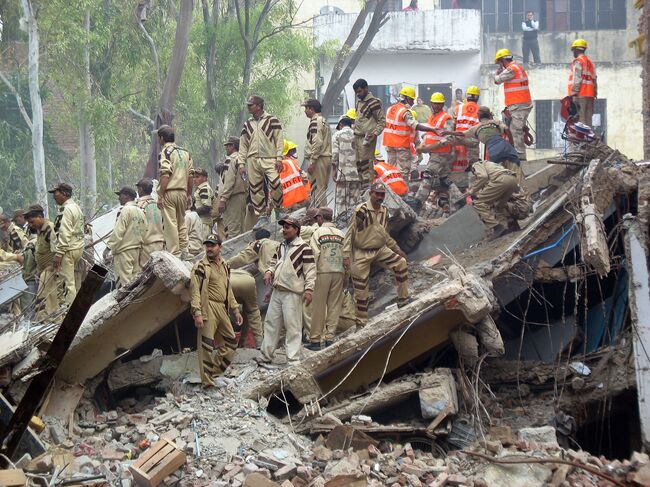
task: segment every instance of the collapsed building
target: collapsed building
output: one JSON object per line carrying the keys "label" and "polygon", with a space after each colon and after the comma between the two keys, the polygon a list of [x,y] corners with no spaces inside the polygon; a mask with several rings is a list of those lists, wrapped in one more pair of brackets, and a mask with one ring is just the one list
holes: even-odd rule
{"label": "collapsed building", "polygon": [[[46,360],[60,326],[17,320],[2,322],[0,358],[6,426],[13,404],[25,401],[30,381],[54,367],[52,384],[34,406],[46,425],[41,437],[30,427],[12,464],[36,485],[41,477],[54,486],[63,482],[156,485],[340,485],[542,485],[578,481],[585,485],[640,485],[650,474],[650,460],[635,451],[647,450],[650,433],[647,321],[650,311],[648,284],[648,231],[650,220],[650,180],[645,163],[635,163],[603,144],[593,143],[568,158],[527,164],[527,186],[536,206],[521,230],[488,242],[485,228],[471,206],[461,208],[445,220],[421,220],[397,196],[388,194],[391,231],[408,255],[412,303],[398,310],[390,277],[380,270],[371,277],[371,321],[365,328],[344,330],[332,346],[318,352],[308,352],[298,366],[267,370],[256,366],[254,349],[241,349],[217,391],[197,389],[195,333],[188,310],[190,265],[165,252],[156,252],[134,281],[95,300],[60,361],[53,365]],[[15,271],[8,273],[0,296],[5,303],[21,291]],[[224,243],[224,258],[234,255],[254,237],[249,232]]]}

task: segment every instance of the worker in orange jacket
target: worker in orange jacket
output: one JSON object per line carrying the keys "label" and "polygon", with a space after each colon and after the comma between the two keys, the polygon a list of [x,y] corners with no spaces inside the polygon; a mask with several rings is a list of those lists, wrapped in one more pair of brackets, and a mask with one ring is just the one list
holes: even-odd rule
{"label": "worker in orange jacket", "polygon": [[597,82],[596,69],[594,63],[586,56],[585,52],[588,46],[586,40],[582,39],[577,39],[572,43],[571,48],[574,59],[572,62],[568,83],[568,95],[572,97],[572,100],[578,108],[578,116],[580,122],[591,127],[595,101],[597,94]]}
{"label": "worker in orange jacket", "polygon": [[387,163],[381,153],[376,150],[375,153],[375,163],[373,167],[376,175],[374,182],[380,181],[391,188],[392,191],[401,196],[408,194],[408,186],[403,177],[401,172],[397,167]]}
{"label": "worker in orange jacket", "polygon": [[282,170],[280,174],[280,178],[283,196],[282,203],[282,208],[288,208],[303,202],[307,200],[309,196],[309,188],[304,184],[302,175],[297,163],[296,154],[297,145],[294,143],[285,139],[283,153],[284,157],[282,161]]}

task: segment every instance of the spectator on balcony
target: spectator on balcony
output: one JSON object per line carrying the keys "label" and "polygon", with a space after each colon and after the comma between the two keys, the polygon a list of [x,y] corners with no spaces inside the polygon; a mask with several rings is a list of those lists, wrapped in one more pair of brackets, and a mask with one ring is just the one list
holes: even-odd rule
{"label": "spectator on balcony", "polygon": [[530,53],[532,52],[534,64],[540,63],[540,54],[538,40],[539,21],[534,20],[534,11],[528,11],[526,18],[522,23],[523,37],[523,59],[524,63],[528,63]]}
{"label": "spectator on balcony", "polygon": [[418,0],[411,0],[408,6],[403,8],[402,10],[405,11],[418,11],[420,10],[418,6]]}

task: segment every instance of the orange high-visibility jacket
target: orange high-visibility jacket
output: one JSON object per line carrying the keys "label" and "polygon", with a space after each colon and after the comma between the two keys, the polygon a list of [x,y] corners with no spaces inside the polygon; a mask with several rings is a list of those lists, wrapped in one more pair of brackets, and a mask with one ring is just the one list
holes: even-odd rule
{"label": "orange high-visibility jacket", "polygon": [[582,54],[574,59],[571,66],[568,84],[568,95],[573,96],[574,67],[575,63],[580,63],[582,66],[581,80],[580,89],[578,95],[580,97],[596,97],[596,72],[594,63],[584,54]]}
{"label": "orange high-visibility jacket", "polygon": [[479,123],[478,112],[479,106],[476,102],[468,101],[461,104],[458,108],[456,120],[456,130],[461,132],[465,131]]}
{"label": "orange high-visibility jacket", "polygon": [[[452,118],[446,111],[440,111],[439,113],[431,115],[426,124],[435,128],[444,129],[446,122]],[[424,137],[423,141],[425,145],[427,145],[441,142],[444,137],[436,134],[433,132],[427,132]],[[433,153],[446,153],[451,152],[451,144],[446,144],[430,151]]]}
{"label": "orange high-visibility jacket", "polygon": [[374,169],[377,174],[377,178],[374,180],[379,180],[392,189],[397,194],[401,196],[405,195],[408,191],[408,187],[403,178],[400,170],[399,170],[394,166],[390,165],[385,162],[378,162],[374,165]]}
{"label": "orange high-visibility jacket", "polygon": [[413,132],[404,120],[404,115],[410,110],[407,106],[401,103],[397,103],[389,107],[386,116],[386,123],[383,135],[383,144],[385,147],[402,148],[409,148],[411,139],[411,132]]}
{"label": "orange high-visibility jacket", "polygon": [[286,157],[282,162],[283,167],[280,176],[282,186],[283,196],[282,207],[287,208],[303,201],[307,199],[309,195],[309,189],[304,185],[299,168],[295,159]]}
{"label": "orange high-visibility jacket", "polygon": [[504,83],[505,105],[508,106],[516,104],[529,103],[533,100],[530,95],[528,78],[526,71],[515,62],[511,62],[508,66],[515,74],[514,78]]}

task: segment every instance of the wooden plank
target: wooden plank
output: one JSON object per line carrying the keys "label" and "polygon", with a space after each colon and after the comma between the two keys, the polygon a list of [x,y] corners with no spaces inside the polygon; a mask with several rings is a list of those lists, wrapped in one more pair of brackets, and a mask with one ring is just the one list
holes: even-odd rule
{"label": "wooden plank", "polygon": [[10,469],[6,470],[0,470],[0,486],[7,487],[14,487],[25,486],[27,483],[27,478],[23,471],[19,469]]}
{"label": "wooden plank", "polygon": [[148,450],[132,465],[129,468],[137,484],[146,487],[155,487],[161,483],[166,477],[177,470],[187,462],[185,454],[172,442],[165,439],[161,439]]}
{"label": "wooden plank", "polygon": [[143,464],[138,465],[143,471],[148,472],[153,469],[157,465],[168,455],[174,451],[174,447],[166,444],[158,448],[155,454],[148,460]]}

